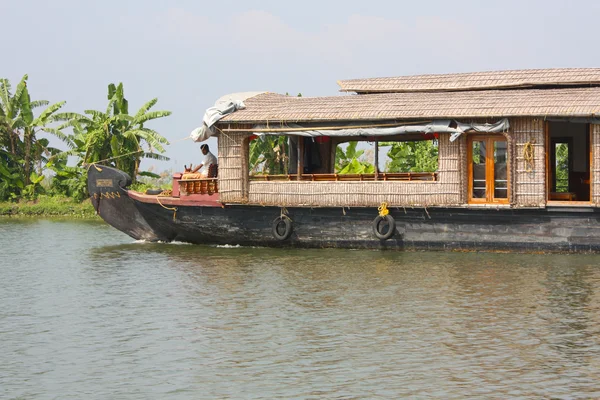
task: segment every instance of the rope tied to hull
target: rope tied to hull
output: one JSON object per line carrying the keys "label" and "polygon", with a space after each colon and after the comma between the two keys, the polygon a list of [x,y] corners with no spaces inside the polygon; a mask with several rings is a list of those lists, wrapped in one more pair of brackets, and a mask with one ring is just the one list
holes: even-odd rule
{"label": "rope tied to hull", "polygon": [[288,214],[286,207],[282,206],[281,207],[280,213],[280,217],[281,219],[285,218],[291,221],[291,219]]}
{"label": "rope tied to hull", "polygon": [[525,163],[525,171],[529,173],[534,171],[535,164],[534,162],[535,156],[534,149],[535,139],[524,144],[523,152],[523,156]]}
{"label": "rope tied to hull", "polygon": [[161,194],[156,196],[157,203],[163,208],[167,210],[173,211],[173,221],[176,221],[176,215],[178,208],[176,207],[168,207],[162,204],[159,199],[160,195],[162,195],[162,192]]}

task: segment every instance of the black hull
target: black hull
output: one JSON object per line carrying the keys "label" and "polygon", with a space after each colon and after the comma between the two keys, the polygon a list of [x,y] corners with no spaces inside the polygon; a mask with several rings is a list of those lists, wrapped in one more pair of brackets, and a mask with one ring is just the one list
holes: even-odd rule
{"label": "black hull", "polygon": [[274,237],[272,230],[273,221],[280,215],[280,208],[252,206],[229,206],[225,208],[203,207],[180,207],[173,222],[173,212],[162,209],[159,205],[136,202],[140,213],[146,216],[150,227],[172,240],[201,244],[236,244],[248,246],[333,248],[467,251],[480,250],[534,252],[600,252],[600,213],[590,208],[588,212],[533,210],[480,210],[451,208],[419,209],[391,209],[390,213],[397,223],[394,236],[387,240],[378,240],[373,231],[373,221],[378,214],[376,208],[355,208],[342,210],[341,208],[287,208],[289,217],[292,221],[293,231],[289,239],[279,240]]}
{"label": "black hull", "polygon": [[107,223],[137,240],[158,241],[168,241],[167,237],[162,235],[160,231],[154,231],[152,227],[146,222],[146,218],[140,213],[131,198],[128,197],[128,192],[125,188],[131,184],[131,179],[126,173],[109,167],[91,165],[88,170],[88,191],[93,205],[97,212]]}
{"label": "black hull", "polygon": [[273,221],[281,216],[281,208],[243,205],[208,206],[190,205],[178,205],[177,211],[153,201],[143,201],[130,197],[126,188],[129,184],[128,175],[105,166],[98,172],[93,166],[89,172],[89,188],[93,203],[101,217],[112,226],[134,238],[150,241],[179,241],[200,244],[224,244],[248,246],[375,249],[471,251],[479,250],[530,252],[600,252],[600,210],[590,207],[571,208],[525,209],[445,208],[414,209],[390,208],[390,214],[396,222],[395,234],[388,240],[378,240],[373,231],[373,221],[378,215],[377,208],[320,208],[286,207],[293,231],[287,239],[277,239],[273,233]]}

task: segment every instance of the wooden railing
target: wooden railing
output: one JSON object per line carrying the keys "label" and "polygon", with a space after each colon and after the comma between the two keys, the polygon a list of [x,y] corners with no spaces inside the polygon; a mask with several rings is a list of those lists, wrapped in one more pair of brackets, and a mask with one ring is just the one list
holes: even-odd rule
{"label": "wooden railing", "polygon": [[405,172],[403,173],[388,173],[368,174],[303,174],[299,177],[297,174],[289,175],[251,175],[249,180],[258,181],[344,181],[428,181],[437,181],[437,172]]}
{"label": "wooden railing", "polygon": [[199,194],[207,194],[211,195],[218,192],[218,178],[201,178],[199,179],[184,179],[178,180],[180,192],[182,195]]}

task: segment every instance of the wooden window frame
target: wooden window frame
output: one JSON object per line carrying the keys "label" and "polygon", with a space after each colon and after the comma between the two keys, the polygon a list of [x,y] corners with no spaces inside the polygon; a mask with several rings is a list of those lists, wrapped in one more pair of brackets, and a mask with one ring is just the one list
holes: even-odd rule
{"label": "wooden window frame", "polygon": [[[468,194],[468,204],[508,204],[510,197],[510,182],[511,180],[509,164],[510,163],[509,156],[510,153],[508,148],[509,144],[507,138],[503,135],[498,134],[494,135],[482,135],[475,134],[467,136],[467,162],[468,166],[467,170]],[[482,141],[486,141],[486,194],[485,198],[473,198],[473,141]],[[495,164],[494,160],[493,143],[498,141],[502,141],[506,143],[507,147],[507,193],[506,198],[498,198],[494,197],[494,189],[495,191],[494,180]]]}

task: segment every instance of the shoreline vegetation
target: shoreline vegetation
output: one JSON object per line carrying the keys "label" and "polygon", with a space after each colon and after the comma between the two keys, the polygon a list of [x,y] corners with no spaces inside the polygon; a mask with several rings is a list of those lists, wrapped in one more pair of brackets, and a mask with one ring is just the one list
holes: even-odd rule
{"label": "shoreline vegetation", "polygon": [[59,217],[62,218],[66,217],[76,219],[100,219],[92,205],[89,199],[80,202],[68,197],[60,196],[50,196],[42,195],[33,200],[22,200],[18,202],[12,202],[6,201],[0,202],[0,219],[14,217],[26,217],[49,218]]}
{"label": "shoreline vegetation", "polygon": [[[145,159],[166,161],[165,146],[169,144],[167,139],[149,127],[152,121],[169,116],[172,112],[152,110],[159,100],[155,98],[148,101],[136,112],[131,114],[122,83],[108,85],[106,98],[108,102],[105,110],[84,109],[83,114],[62,111],[65,101],[52,104],[45,100],[32,100],[27,82],[29,76],[25,74],[14,90],[8,79],[0,78],[0,215],[82,216],[87,217],[95,213],[88,199],[86,165],[99,163],[120,169],[131,176],[133,185],[145,185],[148,179],[160,179],[162,175],[140,169],[140,160]],[[63,142],[67,150],[55,148],[43,134]]]}

